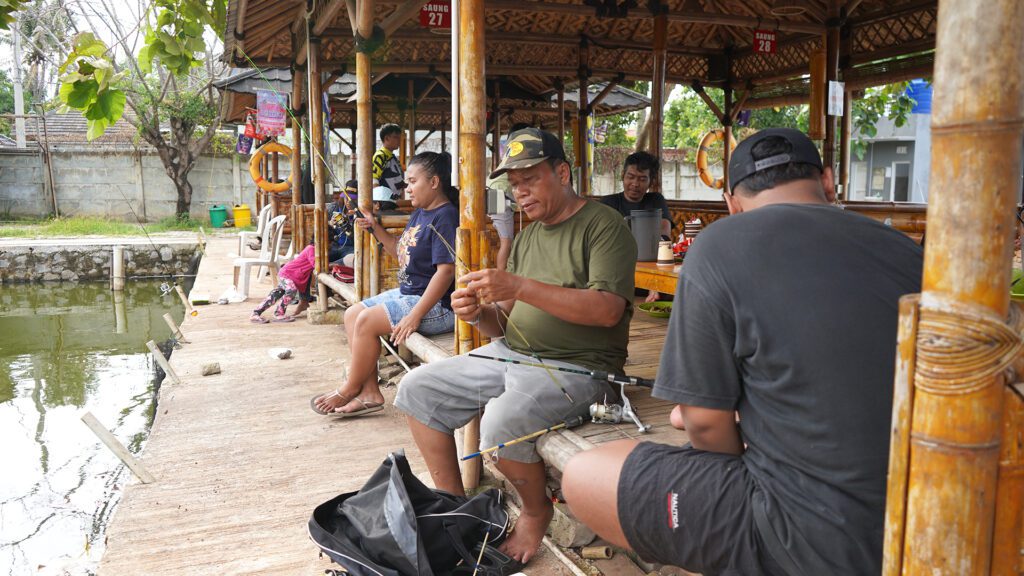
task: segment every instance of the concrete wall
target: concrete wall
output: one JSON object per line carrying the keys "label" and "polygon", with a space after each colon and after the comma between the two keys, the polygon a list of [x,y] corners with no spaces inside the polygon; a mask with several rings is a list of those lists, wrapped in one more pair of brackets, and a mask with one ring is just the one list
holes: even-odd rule
{"label": "concrete wall", "polygon": [[[109,150],[83,147],[51,150],[51,165],[58,211],[63,216],[85,215],[111,217],[127,221],[136,221],[132,209],[142,221],[154,221],[174,215],[177,193],[158,156],[152,151]],[[53,201],[47,185],[48,175],[39,152],[0,150],[0,219],[7,215],[14,216],[43,217],[53,213]],[[243,201],[253,208],[255,204],[255,190],[247,171],[247,159],[232,153],[228,156],[202,156],[188,177],[194,188],[191,210],[192,217],[208,218],[209,208],[215,204],[230,206]]]}
{"label": "concrete wall", "polygon": [[114,245],[125,245],[125,273],[127,277],[138,276],[187,274],[193,271],[198,262],[198,244],[193,241],[158,242],[154,244],[130,241],[126,242],[94,243],[81,242],[56,244],[34,241],[17,244],[10,242],[0,245],[0,284],[37,281],[76,281],[109,280]]}
{"label": "concrete wall", "polygon": [[[158,156],[153,151],[109,150],[80,147],[51,150],[53,179],[58,211],[63,216],[85,215],[107,217],[134,222],[137,215],[144,222],[156,221],[174,214],[177,198],[176,191]],[[0,149],[0,221],[7,216],[43,217],[53,214],[53,202],[47,183],[48,173],[38,152]],[[196,218],[207,220],[210,206],[246,203],[255,215],[255,188],[248,173],[248,157],[232,153],[228,156],[202,156],[188,177],[194,188],[190,214]],[[697,200],[720,200],[721,191],[709,188],[700,181],[691,162],[665,162],[662,169],[663,192],[668,199]],[[599,196],[621,192],[621,173],[617,170],[594,174],[594,194]],[[333,156],[332,171],[340,183],[352,178],[350,157],[340,153]],[[282,162],[280,169],[282,178],[288,175],[288,163]]]}

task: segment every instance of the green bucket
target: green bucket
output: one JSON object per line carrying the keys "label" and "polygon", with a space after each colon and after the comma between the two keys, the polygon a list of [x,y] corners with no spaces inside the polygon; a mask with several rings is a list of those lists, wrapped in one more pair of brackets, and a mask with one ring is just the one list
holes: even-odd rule
{"label": "green bucket", "polygon": [[227,208],[224,206],[213,205],[209,210],[211,225],[214,228],[218,228],[223,227],[225,222],[227,219]]}

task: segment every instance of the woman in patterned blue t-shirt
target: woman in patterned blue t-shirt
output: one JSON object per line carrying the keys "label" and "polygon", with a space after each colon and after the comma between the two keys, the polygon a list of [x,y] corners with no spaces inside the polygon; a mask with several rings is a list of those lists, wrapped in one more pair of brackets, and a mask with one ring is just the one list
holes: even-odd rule
{"label": "woman in patterned blue t-shirt", "polygon": [[459,224],[458,193],[450,184],[451,158],[447,153],[424,152],[413,156],[405,173],[408,195],[415,210],[401,236],[396,238],[372,217],[356,219],[357,225],[372,232],[383,248],[399,262],[398,287],[367,299],[349,308],[345,315],[345,328],[350,348],[350,365],[345,380],[338,389],[312,398],[311,406],[316,413],[338,417],[363,415],[382,410],[384,402],[377,380],[377,361],[381,348],[379,337],[390,335],[397,345],[416,331],[429,335],[452,331],[456,319],[449,303],[455,276],[454,258],[445,244],[454,245],[455,231]]}

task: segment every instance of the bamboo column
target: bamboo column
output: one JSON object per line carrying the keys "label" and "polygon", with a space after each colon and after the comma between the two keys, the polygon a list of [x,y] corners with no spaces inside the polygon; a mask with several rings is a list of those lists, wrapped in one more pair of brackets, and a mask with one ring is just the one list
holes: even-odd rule
{"label": "bamboo column", "polygon": [[500,138],[501,133],[500,110],[500,84],[496,79],[493,84],[493,92],[491,105],[492,125],[492,155],[491,170],[496,169],[500,161]]}
{"label": "bamboo column", "polygon": [[[459,28],[462,32],[458,37],[459,64],[458,71],[459,111],[459,136],[460,226],[456,239],[456,249],[460,260],[464,263],[479,262],[479,236],[485,225],[486,115],[484,9],[484,0],[459,0],[458,7]],[[458,353],[464,353],[472,349],[475,329],[460,320],[457,325]],[[463,484],[468,489],[478,486],[481,467],[480,458],[463,463]],[[464,427],[464,451],[470,453],[479,450],[479,418]]]}
{"label": "bamboo column", "polygon": [[[322,98],[322,79],[320,61],[320,38],[311,36],[312,31],[307,20],[308,49],[307,54],[307,74],[308,84],[306,108],[309,114],[310,130],[310,159],[312,179],[315,195],[314,220],[315,270],[318,274],[327,271],[328,246],[325,207],[325,177],[326,159],[324,155],[324,140]],[[326,287],[318,283],[318,299],[323,310],[327,310],[327,294]]]}
{"label": "bamboo column", "polygon": [[588,100],[589,96],[588,88],[589,80],[589,41],[585,36],[580,40],[579,53],[579,67],[578,76],[579,92],[577,118],[577,132],[574,136],[576,141],[575,147],[578,151],[579,180],[577,193],[581,196],[587,196],[591,194],[590,185],[588,128],[590,111]]}
{"label": "bamboo column", "polygon": [[303,97],[302,83],[298,76],[300,68],[293,64],[292,75],[292,93],[291,97],[292,117],[291,123],[293,146],[290,165],[292,184],[292,196],[293,216],[292,237],[296,237],[295,224],[297,220],[294,215],[297,206],[301,206],[301,156],[302,132],[300,120],[301,113],[299,105]]}
{"label": "bamboo column", "polygon": [[[648,151],[658,160],[659,166],[662,162],[663,124],[663,114],[665,98],[665,87],[667,52],[667,14],[660,14],[654,18],[653,72],[652,81],[651,115],[648,121],[652,124],[649,132],[650,140]],[[655,178],[651,183],[651,192],[661,192],[661,178]]]}
{"label": "bamboo column", "polygon": [[733,138],[732,132],[734,119],[733,108],[733,90],[731,84],[727,83],[724,89],[724,103],[721,120],[723,125],[723,134],[724,132],[722,157],[724,190],[727,192],[731,190],[729,171],[731,148],[730,144]]}
{"label": "bamboo column", "polygon": [[828,97],[830,90],[830,82],[838,80],[840,42],[839,11],[839,0],[828,0],[828,22],[825,36],[826,54],[825,84],[824,91],[826,101],[825,112],[825,137],[822,156],[823,165],[835,169],[836,150],[835,146],[837,127],[837,117],[828,113]]}
{"label": "bamboo column", "polygon": [[[358,7],[355,49],[357,105],[357,131],[356,135],[358,154],[357,176],[358,182],[358,208],[364,214],[370,214],[372,210],[372,159],[375,139],[371,105],[371,60],[365,43],[373,34],[373,0],[360,0]],[[368,291],[369,283],[365,273],[365,262],[369,260],[367,251],[374,248],[374,240],[371,234],[361,230],[355,234],[355,290],[358,298],[363,299],[370,295]]]}
{"label": "bamboo column", "polygon": [[564,85],[560,79],[556,84],[557,90],[557,98],[558,120],[557,128],[559,141],[564,147],[565,129],[565,112],[564,89]]}
{"label": "bamboo column", "polygon": [[[909,411],[897,385],[885,543],[884,574],[955,574],[959,576],[995,574],[994,568],[1012,566],[1006,573],[1016,573],[1020,547],[1020,460],[1017,447],[1008,445],[1019,438],[1019,397],[1008,406],[1010,364],[1020,359],[1022,315],[1009,304],[1010,270],[1013,251],[1013,212],[1022,165],[1021,141],[1024,136],[1024,76],[1019,64],[1024,57],[1024,37],[1019,28],[1024,19],[1024,4],[1018,0],[995,0],[981,4],[971,0],[943,0],[939,6],[933,99],[931,182],[923,281]],[[905,449],[896,450],[896,437],[909,438]],[[1016,495],[1009,485],[1016,475]]]}

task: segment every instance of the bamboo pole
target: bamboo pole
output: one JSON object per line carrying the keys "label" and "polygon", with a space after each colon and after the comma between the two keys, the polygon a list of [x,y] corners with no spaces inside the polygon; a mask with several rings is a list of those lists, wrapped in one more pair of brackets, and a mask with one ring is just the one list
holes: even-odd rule
{"label": "bamboo pole", "polygon": [[325,180],[326,158],[324,154],[324,143],[321,60],[320,49],[320,38],[309,35],[309,30],[307,30],[308,53],[306,58],[308,87],[307,94],[307,104],[310,126],[310,156],[311,172],[315,195],[314,217],[315,269],[317,274],[327,271],[327,251],[328,245],[325,214],[326,202],[326,184]]}
{"label": "bamboo pole", "polygon": [[[840,32],[839,23],[839,0],[828,0],[828,19],[827,30],[825,34],[826,54],[825,86],[824,91],[827,103],[830,90],[830,82],[838,81]],[[835,169],[835,160],[836,154],[835,145],[837,126],[837,117],[828,113],[828,107],[826,103],[825,110],[825,138],[822,151],[823,165]]]}
{"label": "bamboo pole", "polygon": [[[662,162],[663,120],[665,80],[667,55],[666,51],[667,43],[667,17],[664,13],[654,18],[653,64],[652,85],[651,112],[648,122],[652,123],[649,133],[650,141],[648,150],[657,160],[660,166]],[[661,178],[654,178],[651,183],[651,192],[661,192]]]}
{"label": "bamboo pole", "polygon": [[[300,68],[295,64],[292,71],[292,86],[291,105],[293,112],[291,123],[293,147],[290,162],[292,185],[292,207],[301,205],[301,153],[302,135],[301,124],[297,108],[303,97],[302,82],[298,81]],[[296,229],[294,216],[295,212],[293,207],[292,235],[296,237]]]}
{"label": "bamboo pole", "polygon": [[156,361],[164,371],[167,378],[171,379],[176,384],[180,384],[181,380],[168,361],[152,339],[146,343],[147,347],[154,356]]}
{"label": "bamboo pole", "polygon": [[564,147],[565,129],[565,110],[564,89],[564,85],[560,80],[557,84],[557,99],[558,121],[557,126],[559,141]]}
{"label": "bamboo pole", "polygon": [[[375,139],[371,105],[371,64],[370,57],[361,42],[357,41],[355,54],[357,94],[357,130],[356,134],[358,150],[357,176],[358,182],[358,208],[364,214],[372,213],[372,171],[371,166]],[[356,235],[355,252],[355,288],[357,296],[361,299],[369,296],[367,279],[364,273],[368,258],[366,250],[373,248],[372,240],[368,242],[366,234],[360,232]],[[356,38],[371,38],[373,23],[373,0],[362,0],[358,6]]]}
{"label": "bamboo pole", "polygon": [[86,411],[79,417],[83,422],[132,472],[143,484],[147,484],[155,482],[155,478],[148,471],[113,434],[102,425],[91,412]]}
{"label": "bamboo pole", "polygon": [[[1024,77],[1018,64],[1024,57],[1024,37],[1018,29],[1024,18],[1024,3],[1014,0],[977,3],[972,0],[943,0],[939,8],[932,125],[932,168],[926,244],[911,422],[907,505],[900,570],[905,574],[989,574],[994,550],[1020,543],[1020,534],[994,534],[1008,365],[1020,351],[1020,313],[1013,313],[1007,327],[1015,200],[1022,164],[1020,143],[1024,134]],[[888,561],[886,575],[897,574]]]}
{"label": "bamboo pole", "polygon": [[[484,11],[484,0],[460,0],[458,13],[460,34],[458,40],[459,146],[460,224],[456,238],[456,252],[463,263],[479,262],[478,236],[485,225],[486,113]],[[479,450],[479,418],[464,428],[464,444],[465,454]],[[471,489],[479,485],[480,463],[467,462],[462,470],[464,487]],[[460,321],[458,327],[460,354],[473,348],[473,328]]]}
{"label": "bamboo pole", "polygon": [[116,246],[113,248],[111,268],[111,289],[114,291],[121,291],[124,289],[125,281],[124,258],[124,246]]}
{"label": "bamboo pole", "polygon": [[733,139],[733,122],[734,118],[733,109],[733,90],[731,84],[727,84],[724,89],[724,104],[722,118],[723,130],[724,134],[722,155],[723,177],[723,187],[726,192],[731,191],[731,184],[729,174],[729,169],[731,152],[731,148],[730,144]]}
{"label": "bamboo pole", "polygon": [[579,53],[579,64],[578,79],[579,89],[577,119],[577,133],[574,135],[578,152],[579,178],[578,194],[583,197],[591,194],[590,185],[589,159],[588,124],[590,109],[588,101],[589,95],[588,89],[589,81],[589,41],[585,36],[580,40]]}
{"label": "bamboo pole", "polygon": [[991,574],[1000,575],[1017,575],[1024,571],[1024,563],[1021,555],[1024,518],[1021,513],[1024,508],[1024,400],[1017,391],[1007,386],[1004,390],[1004,402],[1002,452],[999,465],[994,532],[996,536],[994,544]]}
{"label": "bamboo pole", "polygon": [[500,159],[500,136],[501,132],[500,111],[500,83],[496,79],[493,83],[493,92],[491,104],[492,128],[491,137],[492,143],[491,170],[497,169]]}
{"label": "bamboo pole", "polygon": [[182,343],[189,343],[183,334],[179,326],[175,322],[169,312],[162,315],[165,322],[170,329],[173,338]]}

